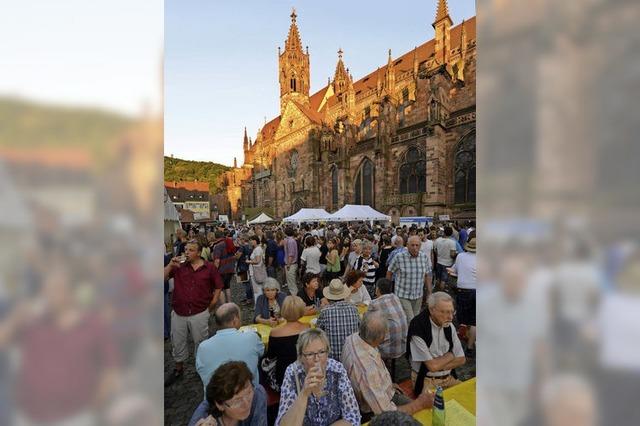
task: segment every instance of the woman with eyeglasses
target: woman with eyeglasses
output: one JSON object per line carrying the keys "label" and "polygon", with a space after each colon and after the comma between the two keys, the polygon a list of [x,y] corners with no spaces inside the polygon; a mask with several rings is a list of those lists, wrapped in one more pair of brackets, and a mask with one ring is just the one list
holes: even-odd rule
{"label": "woman with eyeglasses", "polygon": [[253,375],[243,361],[229,361],[219,366],[212,376],[206,390],[206,400],[201,403],[192,416],[188,426],[267,426],[267,414],[266,393],[262,385],[252,386]]}
{"label": "woman with eyeglasses", "polygon": [[310,329],[301,333],[298,339],[297,348],[298,359],[287,368],[281,391],[279,410],[275,425],[297,426],[306,425],[314,426],[337,425],[360,425],[361,417],[358,404],[345,369],[341,363],[328,357],[329,351],[329,341],[324,331],[317,329]]}

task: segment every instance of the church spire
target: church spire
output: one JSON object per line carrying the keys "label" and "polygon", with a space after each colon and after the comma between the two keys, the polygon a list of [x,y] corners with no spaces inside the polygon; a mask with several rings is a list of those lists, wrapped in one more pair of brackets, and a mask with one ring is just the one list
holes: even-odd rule
{"label": "church spire", "polygon": [[451,21],[451,19],[449,16],[448,5],[446,0],[439,0],[435,19],[434,24],[434,25],[441,21],[441,20],[448,19]]}
{"label": "church spire", "polygon": [[281,114],[283,113],[286,105],[291,98],[303,104],[308,104],[310,81],[309,52],[307,47],[306,52],[303,51],[301,39],[297,24],[297,15],[294,7],[290,16],[291,22],[287,38],[285,42],[284,51],[279,51],[279,74]]}
{"label": "church spire", "polygon": [[435,20],[432,25],[435,30],[435,46],[434,51],[436,62],[441,65],[445,64],[449,61],[451,45],[450,44],[450,28],[453,22],[449,15],[448,8],[446,0],[438,0],[438,5]]}
{"label": "church spire", "polygon": [[244,127],[244,131],[243,146],[245,151],[248,151],[249,147],[249,143],[248,139],[247,130],[246,126]]}
{"label": "church spire", "polygon": [[285,50],[298,50],[302,53],[302,45],[296,20],[297,16],[295,9],[296,8],[292,8],[292,12],[290,16],[291,18],[291,22],[287,39],[285,43]]}
{"label": "church spire", "polygon": [[238,158],[234,157],[233,167],[236,168],[237,168],[237,159]]}
{"label": "church spire", "polygon": [[333,85],[334,92],[341,101],[343,106],[348,114],[351,116],[355,108],[355,94],[353,86],[353,80],[343,62],[343,51],[340,47],[338,51],[338,60],[334,76]]}
{"label": "church spire", "polygon": [[384,85],[388,95],[392,95],[395,89],[395,69],[392,57],[391,49],[388,49],[388,61],[387,66],[385,72],[385,80]]}
{"label": "church spire", "polygon": [[337,53],[338,53],[338,60],[335,71],[333,85],[334,83],[334,93],[341,93],[345,91],[350,83],[350,79],[348,74],[345,68],[344,63],[342,59],[344,51],[340,48]]}

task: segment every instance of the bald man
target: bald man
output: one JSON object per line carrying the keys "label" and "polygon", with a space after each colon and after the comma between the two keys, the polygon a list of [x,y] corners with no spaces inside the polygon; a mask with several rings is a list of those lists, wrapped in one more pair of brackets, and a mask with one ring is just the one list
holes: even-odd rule
{"label": "bald man", "polygon": [[417,234],[408,238],[407,250],[399,253],[390,261],[387,274],[387,279],[393,279],[395,284],[394,292],[400,300],[402,307],[409,323],[421,310],[422,304],[422,297],[425,291],[429,294],[431,290],[431,262],[429,258],[425,253],[420,251],[421,245],[421,241]]}
{"label": "bald man", "polygon": [[402,411],[411,415],[418,411],[433,406],[433,395],[426,391],[420,394],[416,400],[412,400],[401,393],[395,390],[391,377],[383,361],[377,348],[384,340],[387,330],[387,318],[379,311],[370,311],[364,314],[358,333],[354,333],[346,339],[342,353],[342,362],[347,372],[363,415],[363,423],[373,416],[385,411]]}
{"label": "bald man", "polygon": [[219,328],[215,335],[201,343],[196,354],[196,368],[202,380],[206,398],[206,387],[215,370],[222,364],[228,361],[244,361],[253,375],[253,383],[257,386],[259,381],[258,368],[258,362],[264,351],[264,345],[258,333],[243,333],[238,330],[241,326],[240,309],[235,303],[225,303],[218,308],[215,313],[215,318]]}

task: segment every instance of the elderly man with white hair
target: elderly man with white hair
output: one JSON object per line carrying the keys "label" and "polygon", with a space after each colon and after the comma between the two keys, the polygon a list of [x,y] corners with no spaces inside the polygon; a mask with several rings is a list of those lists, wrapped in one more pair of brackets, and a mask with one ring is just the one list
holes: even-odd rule
{"label": "elderly man with white hair", "polygon": [[421,243],[419,236],[415,235],[408,238],[407,250],[398,254],[390,261],[386,279],[393,279],[395,283],[394,293],[398,296],[409,323],[421,310],[422,304],[422,298],[425,291],[429,294],[431,283],[431,263],[426,254],[420,251]]}
{"label": "elderly man with white hair", "polygon": [[393,411],[398,410],[411,414],[433,405],[433,395],[428,392],[421,393],[416,400],[412,400],[395,389],[390,375],[378,351],[378,346],[384,341],[388,328],[386,316],[380,311],[370,311],[364,314],[358,333],[354,333],[345,340],[342,352],[342,362],[347,372],[363,415],[363,422],[367,421],[373,415],[377,415],[385,411]]}
{"label": "elderly man with white hair", "polygon": [[436,292],[427,297],[428,308],[415,317],[410,323],[407,339],[407,352],[411,358],[411,376],[414,383],[414,393],[419,394],[426,385],[427,388],[438,386],[448,388],[460,382],[451,375],[452,370],[464,364],[466,360],[462,346],[452,322],[455,313],[453,300],[450,295],[444,292]]}

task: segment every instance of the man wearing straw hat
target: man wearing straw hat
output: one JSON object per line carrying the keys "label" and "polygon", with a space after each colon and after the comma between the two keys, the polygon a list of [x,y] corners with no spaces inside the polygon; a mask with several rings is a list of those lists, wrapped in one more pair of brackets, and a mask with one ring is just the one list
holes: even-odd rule
{"label": "man wearing straw hat", "polygon": [[330,341],[330,352],[329,356],[337,361],[341,361],[341,354],[345,339],[350,335],[358,331],[360,323],[359,315],[356,307],[345,300],[351,295],[351,289],[343,283],[340,279],[336,278],[331,281],[329,285],[323,291],[324,297],[330,302],[330,306],[323,309],[320,314],[316,326],[325,331]]}

